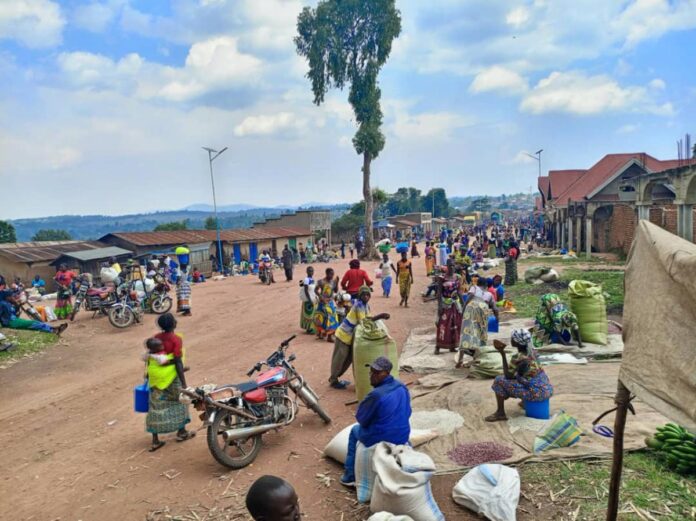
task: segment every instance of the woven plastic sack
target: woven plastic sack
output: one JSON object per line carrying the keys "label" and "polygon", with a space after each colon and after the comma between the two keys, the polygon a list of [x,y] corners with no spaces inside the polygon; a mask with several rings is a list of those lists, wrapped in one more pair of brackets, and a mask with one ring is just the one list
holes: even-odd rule
{"label": "woven plastic sack", "polygon": [[606,304],[601,285],[582,280],[575,280],[570,282],[568,289],[571,311],[577,316],[581,339],[585,342],[602,345],[606,345],[608,340],[608,324],[606,310]]}
{"label": "woven plastic sack", "polygon": [[373,459],[377,444],[367,448],[360,442],[358,442],[356,448],[355,466],[356,488],[357,499],[361,503],[370,503],[376,476],[373,466]]}
{"label": "woven plastic sack", "polygon": [[394,515],[388,512],[378,512],[369,517],[367,521],[413,521],[413,519],[408,516]]}
{"label": "woven plastic sack", "polygon": [[486,464],[475,467],[459,480],[452,492],[453,499],[456,503],[484,516],[488,519],[494,521],[515,521],[520,492],[520,479],[518,471],[513,468],[497,464]]}
{"label": "woven plastic sack", "polygon": [[435,465],[431,458],[425,454],[416,451],[406,445],[397,445],[383,442],[376,445],[373,460],[373,468],[376,475],[369,509],[373,512],[389,512],[395,515],[407,515],[415,521],[444,521],[444,517],[433,497],[430,482],[433,473],[436,469]]}
{"label": "woven plastic sack", "polygon": [[524,274],[524,279],[526,283],[534,283],[534,281],[541,279],[541,276],[547,274],[552,269],[547,266],[535,266],[527,269]]}
{"label": "woven plastic sack", "polygon": [[543,429],[537,435],[533,444],[533,450],[535,454],[549,449],[566,447],[570,446],[579,441],[580,437],[583,432],[578,425],[577,420],[563,411],[555,415]]}
{"label": "woven plastic sack", "polygon": [[386,325],[381,321],[374,321],[365,319],[355,329],[353,352],[353,371],[355,380],[356,396],[358,401],[362,400],[372,389],[369,377],[370,369],[365,365],[372,363],[376,358],[383,356],[389,359],[393,365],[391,375],[398,379],[399,374],[398,355],[396,343],[389,335]]}
{"label": "woven plastic sack", "polygon": [[[474,360],[471,366],[469,376],[480,379],[485,379],[494,378],[499,375],[503,374],[502,358],[499,352],[493,346],[485,346],[480,348],[479,352],[475,355]],[[512,354],[506,353],[506,357],[509,363]]]}

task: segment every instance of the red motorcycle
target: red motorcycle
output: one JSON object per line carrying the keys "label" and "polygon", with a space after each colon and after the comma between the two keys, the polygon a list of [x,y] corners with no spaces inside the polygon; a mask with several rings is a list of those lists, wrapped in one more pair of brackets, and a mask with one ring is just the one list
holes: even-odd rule
{"label": "red motorcycle", "polygon": [[[262,447],[261,437],[264,433],[287,426],[295,420],[298,410],[298,399],[309,409],[316,413],[326,424],[332,420],[319,404],[319,398],[293,366],[295,355],[285,356],[286,348],[295,337],[294,335],[282,343],[265,361],[257,363],[246,375],[251,376],[265,365],[270,369],[259,374],[256,380],[209,389],[197,388],[193,391],[183,390],[181,401],[192,403],[197,410],[203,411],[201,418],[207,426],[207,443],[212,456],[221,464],[233,469],[241,469],[254,461]],[[288,390],[294,392],[292,397]]]}
{"label": "red motorcycle", "polygon": [[92,317],[96,316],[97,312],[107,316],[109,308],[117,302],[117,297],[114,285],[110,284],[104,287],[92,287],[89,281],[88,277],[82,276],[80,279],[80,284],[75,297],[75,301],[72,312],[69,319],[73,321],[77,313],[83,308],[88,311],[93,311]]}

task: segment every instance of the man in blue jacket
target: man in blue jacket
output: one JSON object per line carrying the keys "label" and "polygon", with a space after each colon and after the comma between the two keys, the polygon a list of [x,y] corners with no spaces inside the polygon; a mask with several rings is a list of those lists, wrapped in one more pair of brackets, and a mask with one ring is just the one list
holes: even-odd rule
{"label": "man in blue jacket", "polygon": [[355,461],[356,447],[359,440],[367,448],[383,441],[399,445],[408,443],[410,432],[410,425],[409,421],[411,414],[410,395],[404,384],[390,375],[393,365],[386,357],[379,357],[370,364],[366,364],[370,369],[370,382],[374,389],[360,402],[356,415],[358,424],[353,427],[350,434],[344,474],[340,480],[341,484],[350,487],[355,486]]}

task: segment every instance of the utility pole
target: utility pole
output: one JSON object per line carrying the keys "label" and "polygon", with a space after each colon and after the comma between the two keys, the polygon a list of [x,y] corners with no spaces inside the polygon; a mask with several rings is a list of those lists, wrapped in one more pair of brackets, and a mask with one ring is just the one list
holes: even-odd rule
{"label": "utility pole", "polygon": [[218,151],[208,147],[201,147],[208,152],[209,158],[209,164],[213,197],[215,221],[216,225],[216,233],[218,257],[219,272],[223,274],[223,252],[221,244],[220,231],[220,226],[217,211],[215,186],[213,172],[213,161],[228,149],[225,146],[222,150]]}
{"label": "utility pole", "polygon": [[534,155],[524,152],[526,153],[524,154],[538,162],[538,176],[541,177],[541,154],[543,151],[543,149],[541,149],[536,152],[535,151]]}

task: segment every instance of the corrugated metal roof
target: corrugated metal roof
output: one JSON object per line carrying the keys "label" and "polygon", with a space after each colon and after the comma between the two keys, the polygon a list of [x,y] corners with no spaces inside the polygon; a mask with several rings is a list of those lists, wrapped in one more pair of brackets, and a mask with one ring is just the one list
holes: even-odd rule
{"label": "corrugated metal roof", "polygon": [[118,247],[110,246],[108,247],[98,248],[76,251],[62,254],[60,257],[67,257],[85,262],[88,261],[128,255],[132,255],[134,252]]}
{"label": "corrugated metal roof", "polygon": [[65,253],[104,247],[105,245],[97,241],[44,241],[40,242],[11,243],[0,245],[0,256],[8,259],[13,262],[28,263],[51,261]]}
{"label": "corrugated metal roof", "polygon": [[[183,230],[181,231],[146,232],[115,232],[106,235],[99,240],[107,241],[110,236],[116,237],[136,246],[150,246],[191,244],[216,241],[216,230]],[[261,240],[269,240],[290,237],[312,236],[311,231],[307,229],[288,227],[265,227],[257,229],[224,229],[220,231],[220,237],[222,241],[233,243],[238,242],[250,242]]]}

